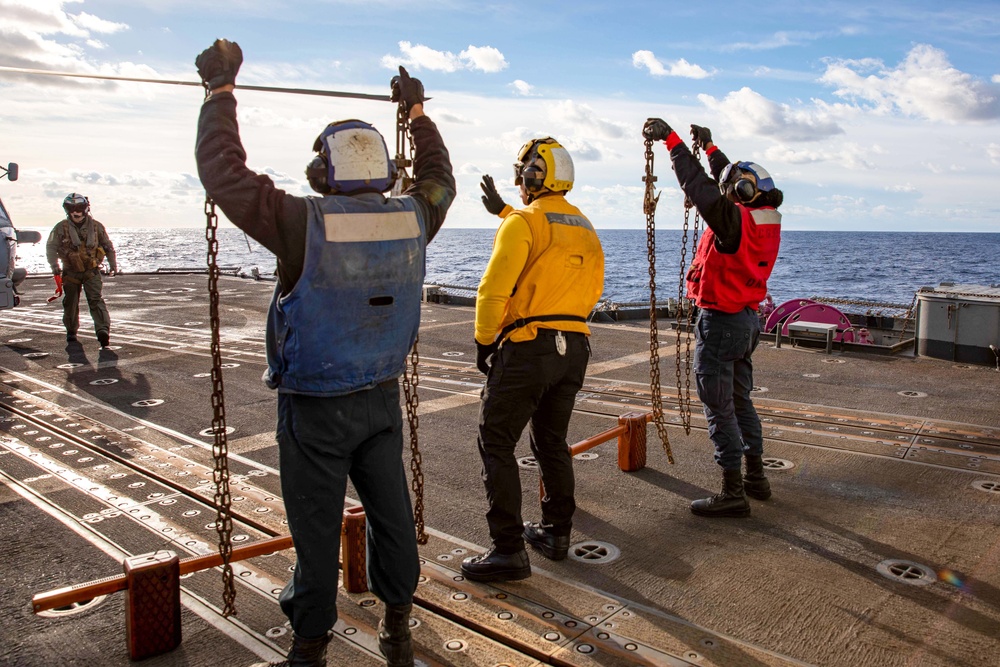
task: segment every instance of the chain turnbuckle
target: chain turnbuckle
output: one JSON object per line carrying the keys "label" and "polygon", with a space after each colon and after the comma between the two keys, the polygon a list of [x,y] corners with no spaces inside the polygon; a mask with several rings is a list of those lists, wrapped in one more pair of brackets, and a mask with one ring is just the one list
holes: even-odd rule
{"label": "chain turnbuckle", "polygon": [[655,212],[659,197],[659,193],[654,197],[655,183],[657,179],[654,173],[654,154],[652,148],[653,140],[645,139],[645,174],[642,179],[645,185],[643,208],[646,219],[647,241],[647,252],[649,263],[650,311],[650,384],[653,419],[660,441],[669,463],[673,464],[674,460],[663,416],[658,349],[658,331],[656,309],[656,289]]}
{"label": "chain turnbuckle", "polygon": [[213,472],[215,487],[216,529],[219,540],[219,552],[223,561],[223,585],[224,617],[236,615],[235,600],[236,594],[233,570],[230,561],[232,554],[232,516],[230,486],[230,473],[228,467],[228,450],[220,338],[219,295],[218,285],[219,271],[217,262],[218,244],[216,234],[218,222],[214,201],[206,196],[205,209],[207,221],[206,227],[208,278],[210,313],[212,372],[212,389],[211,402],[213,410],[212,432],[214,438],[212,450],[215,466]]}

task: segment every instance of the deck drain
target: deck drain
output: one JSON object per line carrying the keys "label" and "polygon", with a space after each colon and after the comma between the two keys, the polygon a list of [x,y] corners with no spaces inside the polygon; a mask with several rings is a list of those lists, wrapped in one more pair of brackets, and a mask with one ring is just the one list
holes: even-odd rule
{"label": "deck drain", "polygon": [[599,457],[598,453],[590,452],[583,452],[576,455],[572,458],[579,460],[593,460]]}
{"label": "deck drain", "polygon": [[905,390],[903,391],[897,392],[898,395],[906,397],[919,398],[927,397],[927,394],[923,392]]}
{"label": "deck drain", "polygon": [[594,653],[595,649],[592,645],[584,643],[577,646],[576,649],[579,652],[583,654],[589,654]]}
{"label": "deck drain", "polygon": [[766,387],[760,386],[753,386],[751,390],[752,392],[765,393],[769,391],[770,390]]}
{"label": "deck drain", "polygon": [[283,627],[272,627],[265,632],[265,635],[270,638],[275,638],[283,636],[287,633],[287,629]]}
{"label": "deck drain", "polygon": [[16,339],[11,339],[7,342],[12,343],[20,343],[29,342],[33,339],[29,338],[14,338]]}
{"label": "deck drain", "polygon": [[99,386],[104,385],[108,385],[113,384],[118,382],[118,379],[114,378],[102,378],[90,382],[89,384]]}
{"label": "deck drain", "polygon": [[532,456],[525,456],[517,460],[518,466],[523,469],[537,470],[538,464],[536,459]]}
{"label": "deck drain", "polygon": [[68,616],[88,611],[103,602],[107,597],[102,595],[83,602],[75,602],[63,607],[58,607],[45,611],[37,612],[38,616],[53,618]]}
{"label": "deck drain", "polygon": [[[215,435],[217,427],[209,427],[199,432],[199,435],[208,437]],[[232,434],[235,430],[235,428],[228,425],[225,429],[225,434]]]}
{"label": "deck drain", "polygon": [[933,570],[921,564],[911,561],[891,559],[880,562],[876,568],[879,573],[888,578],[911,585],[922,586],[930,585],[936,581],[937,577]]}
{"label": "deck drain", "polygon": [[845,363],[845,359],[839,359],[834,358],[830,359],[825,359],[824,358],[823,363],[835,364],[841,364]]}
{"label": "deck drain", "polygon": [[1000,494],[1000,481],[988,480],[980,480],[972,483],[972,486],[977,489],[986,492],[996,494]]}
{"label": "deck drain", "polygon": [[442,356],[449,357],[457,357],[464,356],[464,352],[454,351],[448,351],[450,352],[446,352],[442,353]]}
{"label": "deck drain", "polygon": [[62,364],[57,366],[58,369],[62,369],[67,370],[77,368],[83,366],[83,363],[68,363]]}
{"label": "deck drain", "polygon": [[36,359],[43,358],[49,356],[49,353],[45,352],[32,352],[22,355],[26,358],[32,359]]}
{"label": "deck drain", "polygon": [[444,644],[444,648],[449,651],[454,652],[462,651],[466,646],[465,642],[460,640],[450,640]]}
{"label": "deck drain", "polygon": [[794,463],[790,461],[782,459],[767,457],[769,458],[763,458],[763,464],[766,469],[774,471],[782,471],[794,468]]}
{"label": "deck drain", "polygon": [[163,404],[165,400],[161,399],[144,399],[132,403],[131,405],[134,407],[151,407]]}
{"label": "deck drain", "polygon": [[807,373],[802,375],[802,377],[809,378],[816,378],[820,377],[820,374],[811,373]]}
{"label": "deck drain", "polygon": [[620,555],[620,550],[610,543],[595,541],[585,541],[572,546],[569,551],[569,556],[575,560],[591,564],[601,564],[610,562],[616,560]]}

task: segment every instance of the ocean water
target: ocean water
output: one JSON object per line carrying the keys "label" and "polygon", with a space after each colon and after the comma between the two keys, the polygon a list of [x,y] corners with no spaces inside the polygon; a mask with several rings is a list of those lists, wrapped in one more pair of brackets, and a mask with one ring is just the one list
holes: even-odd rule
{"label": "ocean water", "polygon": [[[1000,284],[1000,233],[819,232],[813,231],[786,231],[782,233],[781,252],[768,286],[775,302],[813,296],[909,305],[918,288],[948,282],[988,285]],[[113,228],[108,231],[116,247],[120,269],[127,272],[151,272],[159,268],[206,267],[206,236],[201,229],[174,229],[158,230]],[[452,229],[445,227],[428,248],[427,283],[475,288],[490,258],[494,229]],[[605,300],[621,303],[649,302],[649,265],[645,229],[629,230],[598,230],[606,257]],[[220,229],[218,265],[239,268],[247,274],[254,266],[262,273],[271,273],[275,265],[273,255],[237,229]],[[677,295],[680,271],[682,233],[675,229],[656,232],[656,281],[658,302]],[[19,247],[19,264],[32,274],[48,272],[43,243]],[[690,263],[694,245],[689,235],[685,260]]]}

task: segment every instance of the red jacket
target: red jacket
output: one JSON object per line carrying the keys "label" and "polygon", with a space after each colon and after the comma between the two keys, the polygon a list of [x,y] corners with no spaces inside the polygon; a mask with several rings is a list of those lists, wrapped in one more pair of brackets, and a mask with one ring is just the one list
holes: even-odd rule
{"label": "red jacket", "polygon": [[781,214],[771,207],[749,208],[738,204],[742,218],[742,232],[738,250],[733,254],[722,253],[716,248],[714,232],[710,229],[706,230],[699,243],[695,257],[687,274],[687,296],[699,307],[734,313],[748,306],[756,311],[767,292],[767,281],[773,269],[779,250],[781,226]]}

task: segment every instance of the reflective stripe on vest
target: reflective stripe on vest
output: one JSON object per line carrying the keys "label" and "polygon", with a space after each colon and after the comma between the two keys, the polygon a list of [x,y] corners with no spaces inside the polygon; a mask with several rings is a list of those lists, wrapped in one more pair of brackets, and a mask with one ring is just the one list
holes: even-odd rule
{"label": "reflective stripe on vest", "polygon": [[738,312],[748,306],[756,310],[767,293],[767,282],[776,261],[780,244],[781,214],[772,208],[749,209],[741,205],[737,205],[741,212],[742,228],[740,246],[736,253],[728,254],[720,252],[715,246],[715,235],[709,228],[702,237],[687,277],[687,296],[695,302],[697,306],[732,313]]}
{"label": "reflective stripe on vest", "polygon": [[[522,210],[515,212],[526,220],[532,236],[531,249],[501,322],[501,331],[519,320],[530,321],[526,326],[513,329],[508,339],[515,342],[535,339],[538,328],[551,328],[590,334],[586,320],[602,294],[604,275],[604,257],[600,242],[590,221],[561,195],[539,197]],[[533,317],[560,314],[561,318],[548,324]],[[560,319],[568,316],[574,319]]]}
{"label": "reflective stripe on vest", "polygon": [[269,309],[267,335],[268,385],[283,392],[328,396],[337,396],[365,389],[400,375],[417,333],[425,266],[426,228],[412,198],[368,193],[354,196],[309,197],[305,261],[301,277],[291,292],[282,297],[279,284]]}

